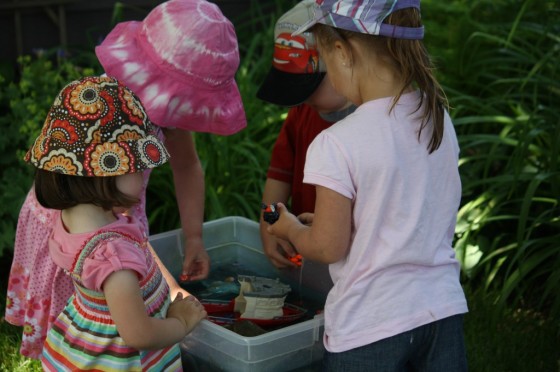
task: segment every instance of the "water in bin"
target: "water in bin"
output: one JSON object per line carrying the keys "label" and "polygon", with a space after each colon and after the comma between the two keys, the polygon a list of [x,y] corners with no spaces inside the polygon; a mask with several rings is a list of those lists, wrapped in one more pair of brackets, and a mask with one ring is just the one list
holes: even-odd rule
{"label": "water in bin", "polygon": [[[239,295],[240,285],[238,279],[239,275],[255,276],[260,277],[267,277],[271,279],[277,279],[276,275],[270,275],[264,276],[260,273],[250,269],[241,263],[234,262],[227,265],[212,265],[216,268],[211,271],[207,279],[195,282],[180,283],[184,288],[202,301],[209,300],[215,300],[230,301]],[[314,296],[302,290],[300,283],[289,283],[291,290],[286,298],[285,303],[305,309],[306,314],[296,321],[287,323],[283,325],[266,326],[264,331],[269,331],[310,319],[323,309],[324,301],[315,299]],[[250,335],[245,332],[258,332],[255,330],[247,330],[248,325],[236,332],[246,336]],[[301,270],[301,267],[294,270]]]}

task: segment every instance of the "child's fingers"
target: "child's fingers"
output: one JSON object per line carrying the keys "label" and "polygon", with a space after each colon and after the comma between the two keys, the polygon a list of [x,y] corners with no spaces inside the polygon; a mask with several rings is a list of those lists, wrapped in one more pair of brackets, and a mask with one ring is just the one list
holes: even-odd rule
{"label": "child's fingers", "polygon": [[278,202],[277,204],[277,208],[279,212],[282,211],[288,210],[287,209],[287,208],[282,202]]}
{"label": "child's fingers", "polygon": [[309,225],[308,226],[312,225],[314,214],[312,213],[306,212],[304,213],[303,213],[298,216],[297,217],[300,222],[305,225]]}
{"label": "child's fingers", "polygon": [[282,254],[283,252],[283,256],[290,257],[294,256],[298,253],[291,243],[285,240],[279,239],[278,240],[278,244]]}
{"label": "child's fingers", "polygon": [[192,295],[185,298],[187,299],[185,300],[193,302],[194,303],[200,303],[196,297]]}

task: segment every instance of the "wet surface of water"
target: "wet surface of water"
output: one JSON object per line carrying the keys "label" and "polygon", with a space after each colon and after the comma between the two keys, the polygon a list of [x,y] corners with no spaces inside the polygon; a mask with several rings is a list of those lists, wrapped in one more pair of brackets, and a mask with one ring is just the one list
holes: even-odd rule
{"label": "wet surface of water", "polygon": [[[240,285],[237,279],[237,275],[263,276],[272,279],[277,279],[272,275],[262,275],[237,262],[233,262],[226,266],[220,266],[211,271],[208,278],[204,280],[192,283],[181,283],[184,288],[201,300],[220,300],[229,301],[238,296]],[[292,290],[287,296],[285,302],[306,309],[307,311],[306,315],[297,321],[291,324],[297,323],[311,319],[319,312],[323,309],[324,301],[317,300],[317,296],[311,293],[307,293],[302,284],[302,272],[305,266],[302,261],[302,266],[296,270],[299,271],[297,283],[285,283],[290,285]],[[267,330],[279,329],[285,326],[268,327]]]}

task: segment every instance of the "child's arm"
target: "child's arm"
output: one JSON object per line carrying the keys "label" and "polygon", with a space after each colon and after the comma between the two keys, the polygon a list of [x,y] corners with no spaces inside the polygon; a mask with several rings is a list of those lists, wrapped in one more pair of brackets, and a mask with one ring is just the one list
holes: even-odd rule
{"label": "child's arm", "polygon": [[316,261],[330,264],[338,261],[345,257],[350,245],[352,204],[351,200],[334,191],[324,187],[316,186],[316,203],[312,226],[307,226],[301,223],[293,214],[289,213],[283,204],[278,204],[280,218],[276,223],[268,227],[268,231],[279,238],[289,240],[303,257]]}
{"label": "child's arm", "polygon": [[137,275],[133,270],[120,270],[109,275],[103,284],[103,289],[108,305],[111,316],[117,327],[119,333],[128,346],[141,350],[160,349],[175,344],[184,338],[206,315],[204,308],[196,301],[179,300],[186,303],[181,303],[183,318],[190,320],[187,325],[182,319],[171,317],[164,319],[153,318],[148,316],[142,298]]}
{"label": "child's arm", "polygon": [[[287,258],[296,254],[296,252],[288,241],[279,239],[267,231],[269,224],[263,220],[263,214],[261,210],[260,219],[260,233],[263,246],[263,250],[265,254],[269,259],[273,265],[279,268],[290,267],[296,267],[296,265]],[[278,202],[287,203],[290,196],[291,185],[288,183],[268,178],[267,177],[262,198],[262,202],[267,205]]]}
{"label": "child's arm", "polygon": [[187,280],[200,280],[208,277],[210,266],[210,259],[203,244],[202,233],[203,226],[205,190],[204,175],[191,132],[179,129],[165,129],[164,132],[166,137],[165,144],[170,154],[170,165],[172,169],[175,191],[182,229],[185,237],[184,252],[185,256],[181,277]]}

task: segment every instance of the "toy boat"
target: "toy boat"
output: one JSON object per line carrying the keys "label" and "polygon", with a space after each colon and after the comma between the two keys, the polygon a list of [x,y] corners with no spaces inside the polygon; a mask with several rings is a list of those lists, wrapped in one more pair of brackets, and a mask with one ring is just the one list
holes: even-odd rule
{"label": "toy boat", "polygon": [[282,309],[282,315],[267,319],[242,317],[241,313],[234,311],[235,304],[235,300],[228,301],[220,300],[200,300],[201,303],[207,312],[209,321],[219,325],[230,325],[239,320],[248,320],[262,327],[270,327],[287,325],[296,321],[301,318],[306,314],[307,310],[298,306],[287,303],[285,303]]}
{"label": "toy boat", "polygon": [[285,303],[285,299],[287,295],[291,290],[290,286],[281,282],[277,279],[246,275],[238,275],[238,280],[240,284],[239,295],[230,301],[206,299],[202,299],[201,302],[208,314],[208,320],[220,325],[231,325],[239,321],[250,321],[259,326],[264,327],[282,326],[295,322],[306,314],[307,310],[303,308],[290,304]]}

